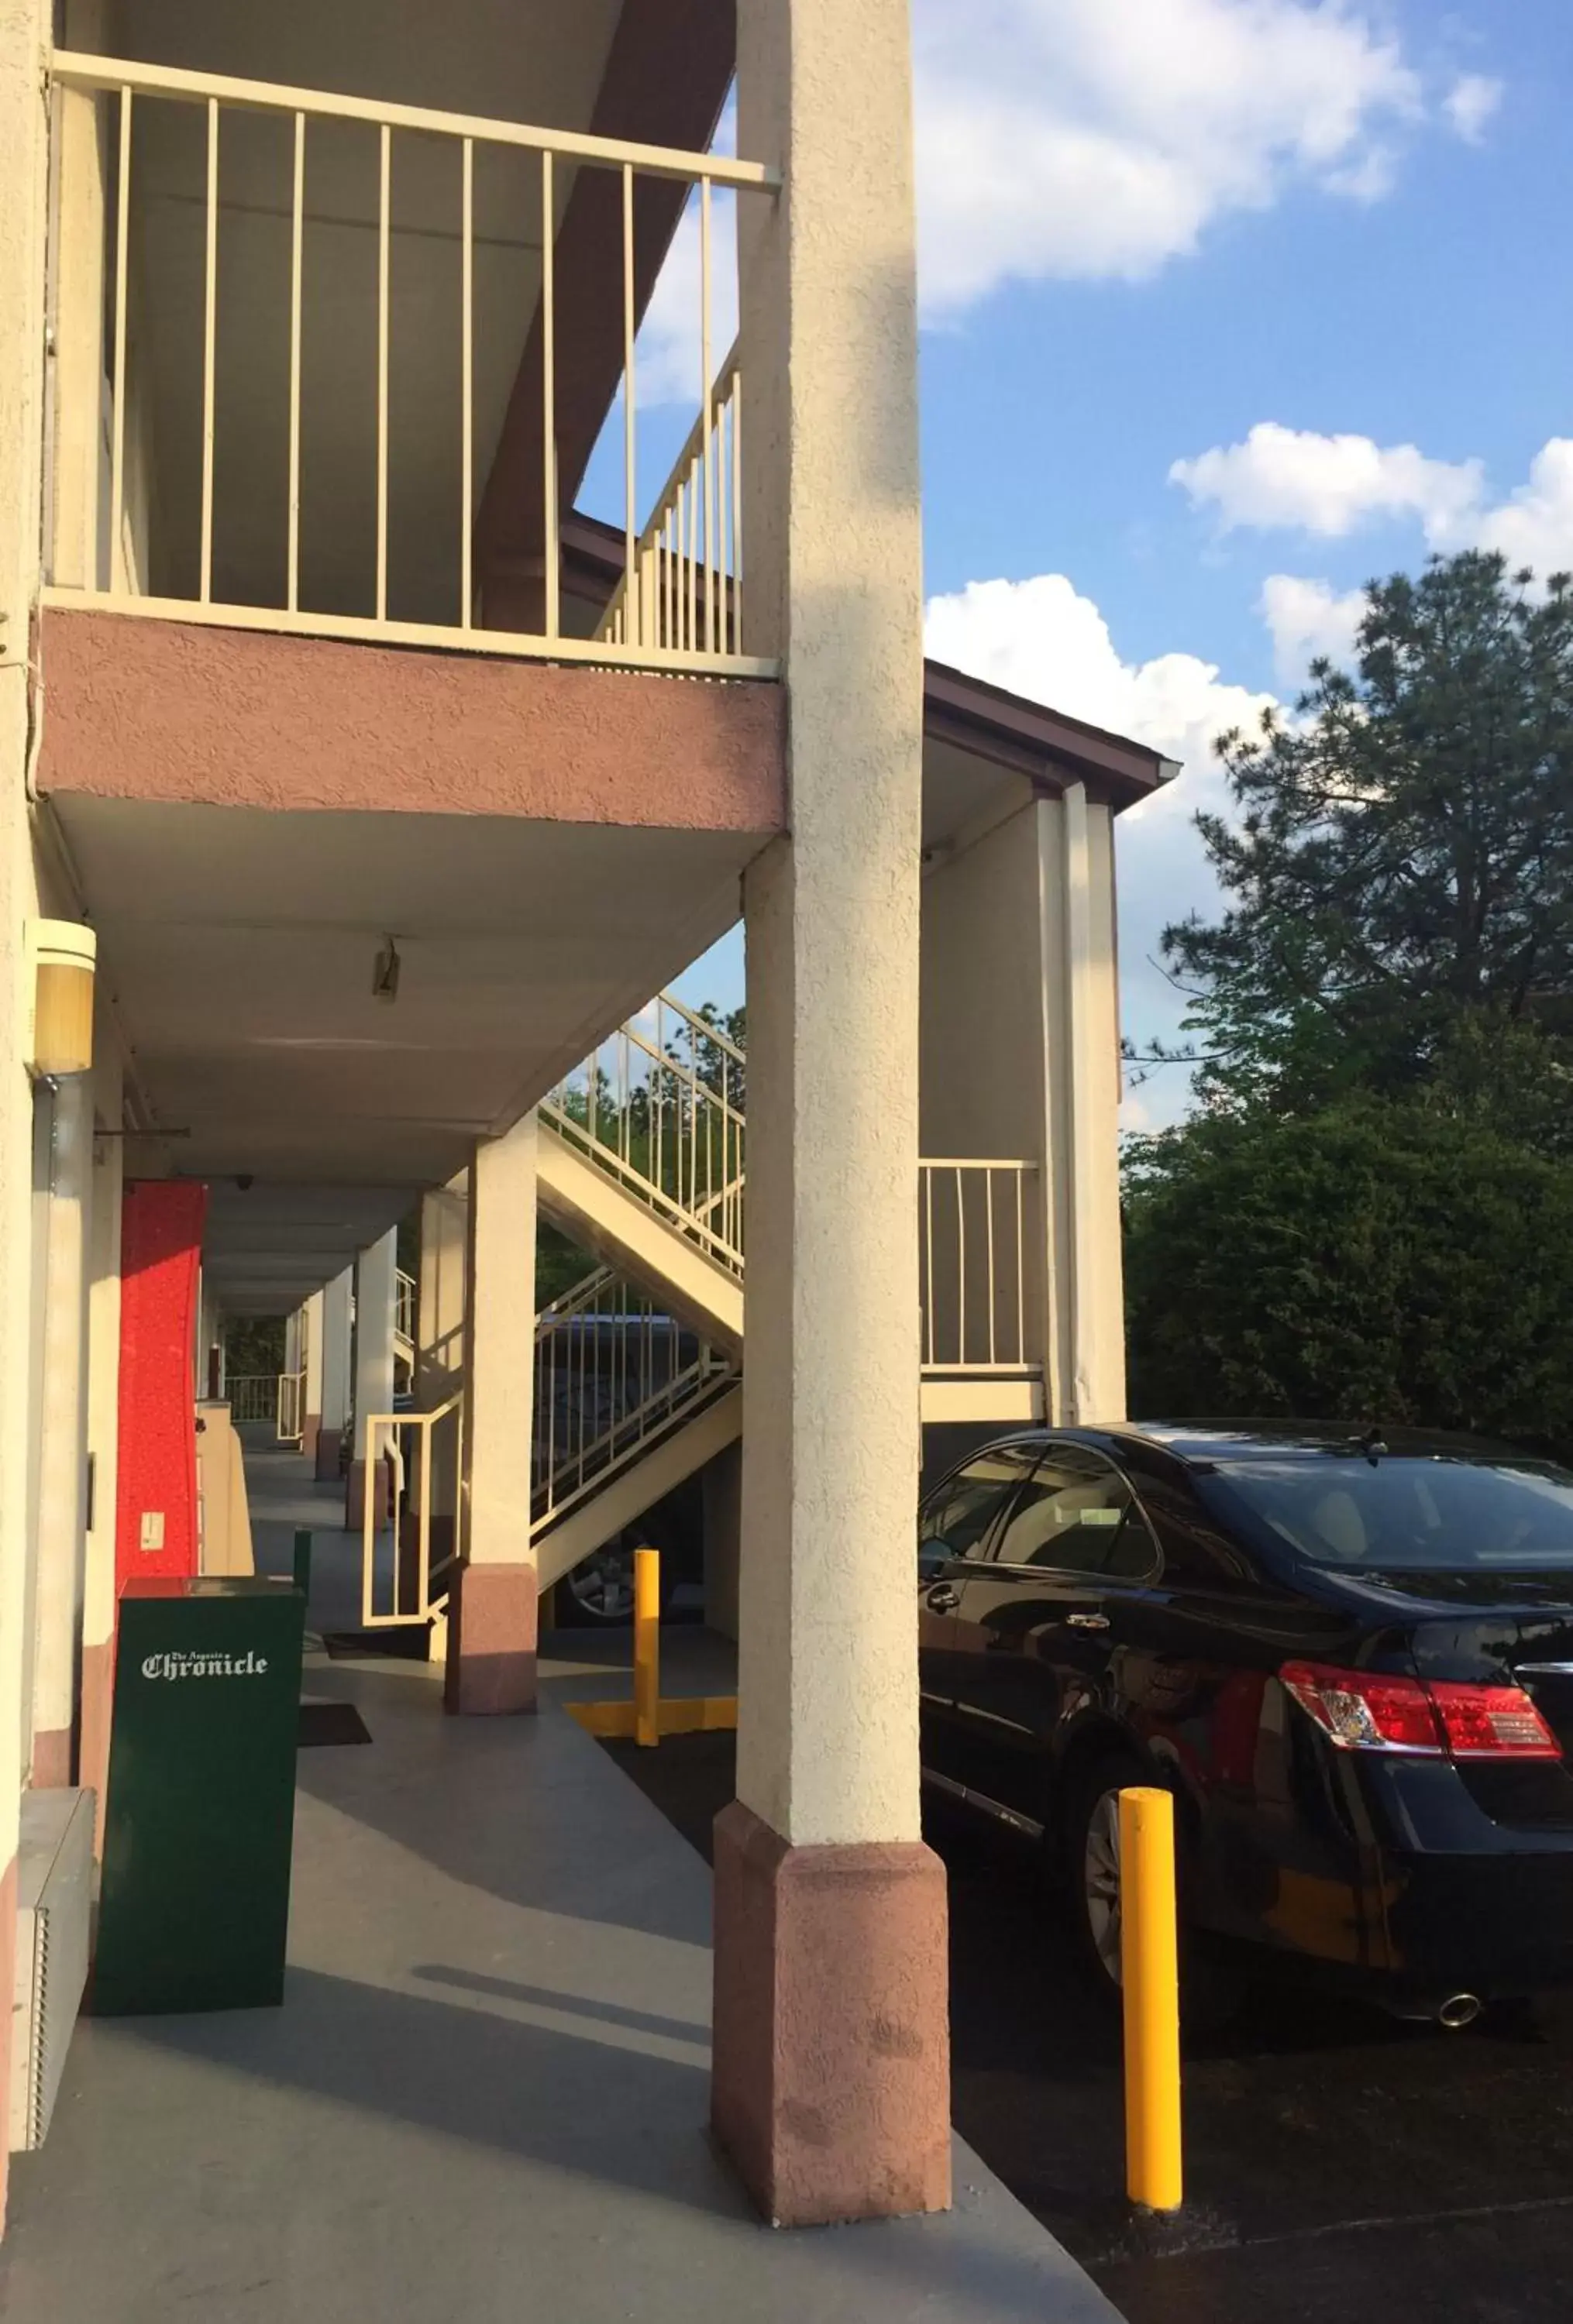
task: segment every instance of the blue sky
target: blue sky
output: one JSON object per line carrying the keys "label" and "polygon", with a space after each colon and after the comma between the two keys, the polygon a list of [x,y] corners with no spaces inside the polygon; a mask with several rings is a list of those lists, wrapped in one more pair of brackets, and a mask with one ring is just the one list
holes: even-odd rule
{"label": "blue sky", "polygon": [[[1152,963],[1163,918],[1212,896],[1188,816],[1221,795],[1208,740],[1269,696],[1291,699],[1310,651],[1346,650],[1365,579],[1476,540],[1504,547],[1516,561],[1573,566],[1573,307],[1566,290],[1573,231],[1573,0],[1472,0],[1450,8],[1369,0],[915,0],[927,577],[930,650],[1041,700],[1151,740],[1187,762],[1173,793],[1120,825],[1125,1024],[1138,1041],[1175,1031],[1177,1005]],[[1133,1124],[1170,1118],[1186,1102],[1182,1078],[1149,1081],[1128,1105]],[[736,947],[684,983],[735,997]],[[655,358],[667,321],[660,292],[647,337]],[[652,408],[644,427],[655,447],[671,416]],[[669,290],[689,304],[680,250]]]}

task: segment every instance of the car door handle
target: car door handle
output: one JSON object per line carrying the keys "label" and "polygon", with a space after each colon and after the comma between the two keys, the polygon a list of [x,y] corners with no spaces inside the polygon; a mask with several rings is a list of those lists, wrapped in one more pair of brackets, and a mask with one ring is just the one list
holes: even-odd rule
{"label": "car door handle", "polygon": [[1068,1627],[1086,1631],[1105,1631],[1110,1627],[1109,1617],[1099,1613],[1072,1612],[1067,1618]]}
{"label": "car door handle", "polygon": [[958,1592],[948,1582],[940,1582],[932,1586],[927,1593],[927,1603],[930,1609],[937,1613],[947,1613],[956,1609],[960,1603]]}

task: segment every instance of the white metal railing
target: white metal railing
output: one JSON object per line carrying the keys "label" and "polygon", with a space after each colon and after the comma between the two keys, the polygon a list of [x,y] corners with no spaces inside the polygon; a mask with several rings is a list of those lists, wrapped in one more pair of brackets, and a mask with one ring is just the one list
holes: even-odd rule
{"label": "white metal railing", "polygon": [[[740,385],[735,355],[712,392],[715,198],[777,194],[780,173],[749,161],[59,50],[51,71],[56,88],[93,104],[109,171],[88,170],[83,185],[103,206],[107,299],[88,297],[68,336],[73,349],[105,311],[109,344],[57,382],[57,401],[84,399],[69,436],[97,442],[103,377],[110,383],[107,463],[93,537],[110,541],[109,567],[52,584],[48,597],[175,619],[514,652],[739,676],[775,676],[774,662],[743,655],[736,586],[741,572]],[[606,288],[622,307],[624,526],[628,577],[615,622],[594,640],[566,632],[561,624],[556,286],[553,229],[574,176],[588,168],[615,174],[622,213],[620,281]],[[477,437],[477,162],[497,153],[527,176],[510,190],[507,217],[538,202],[542,223],[539,318],[542,608],[539,630],[483,628],[474,580],[475,513],[492,446]],[[146,344],[159,318],[133,254],[144,199],[138,180],[133,127],[152,107],[200,108],[206,129],[200,168],[193,157],[191,197],[201,208],[200,420],[188,446],[160,438],[160,498],[169,497],[171,460],[199,462],[199,509],[190,569],[158,595],[142,587],[149,559],[123,552],[129,478],[141,466],[127,424],[156,374]],[[301,551],[310,463],[301,458],[312,413],[302,365],[331,262],[320,227],[344,224],[307,210],[308,155],[324,124],[364,133],[370,200],[351,223],[375,233],[375,348],[367,327],[365,432],[375,469],[375,548],[351,594],[313,605]],[[389,559],[391,512],[405,478],[394,474],[389,412],[422,390],[395,367],[393,325],[404,220],[395,226],[393,197],[415,140],[451,154],[451,214],[421,220],[417,240],[453,244],[453,407],[430,412],[418,440],[457,457],[458,485],[450,517],[454,572],[449,620],[400,619]],[[665,486],[647,523],[638,474],[636,189],[651,178],[688,184],[697,203],[700,263],[694,314],[699,471]],[[268,451],[263,503],[245,507],[246,530],[278,533],[277,568],[264,559],[225,594],[214,559],[235,473],[256,484],[257,459],[216,466],[221,374],[220,318],[245,309],[251,335],[243,403],[254,411],[276,374],[276,475]],[[220,157],[234,115],[269,115],[282,125],[270,207],[289,222],[288,288],[229,273],[247,263],[220,198]],[[337,345],[351,331],[354,306],[335,276],[325,286]],[[276,364],[259,361],[257,333],[273,336]],[[318,462],[332,490],[338,463]]]}
{"label": "white metal railing", "polygon": [[538,1534],[644,1453],[652,1442],[698,1409],[736,1375],[732,1365],[686,1326],[605,1268],[597,1268],[542,1311],[537,1324],[534,1389],[532,1530]]}
{"label": "white metal railing", "polygon": [[[711,1019],[663,992],[605,1041],[541,1102],[542,1117],[633,1194],[737,1276],[744,1274],[746,1058],[744,1048]],[[920,1163],[918,1193],[923,1370],[930,1374],[1020,1371],[1041,1363],[1041,1225],[1030,1194],[1037,1167],[1028,1159],[925,1158]]]}
{"label": "white metal railing", "polygon": [[280,1373],[277,1383],[276,1433],[279,1443],[298,1443],[302,1442],[306,1376],[304,1370]]}
{"label": "white metal railing", "polygon": [[[445,1606],[457,1558],[462,1450],[463,1397],[458,1394],[431,1412],[371,1416],[366,1422],[366,1459],[362,1533],[362,1624],[365,1628],[428,1623]],[[385,1495],[378,1489],[379,1471],[387,1475]]]}
{"label": "white metal railing", "polygon": [[743,1051],[717,1023],[663,992],[613,1034],[543,1101],[541,1112],[549,1122],[731,1272],[743,1271],[745,1061]]}
{"label": "white metal railing", "polygon": [[1034,1364],[1033,1325],[1035,1222],[1027,1196],[1036,1167],[1021,1159],[930,1158],[919,1164],[920,1264],[923,1370],[926,1375],[1023,1370]]}
{"label": "white metal railing", "polygon": [[226,1384],[226,1393],[230,1407],[232,1422],[236,1425],[266,1423],[276,1426],[279,1409],[281,1375],[271,1373],[263,1375],[229,1375]]}
{"label": "white metal railing", "polygon": [[394,1334],[396,1339],[405,1344],[402,1351],[412,1360],[415,1341],[418,1299],[418,1285],[416,1277],[402,1269],[397,1269],[395,1275]]}
{"label": "white metal railing", "polygon": [[[623,575],[596,634],[610,643],[690,653],[741,655],[744,651],[742,621],[742,379],[735,344],[649,520],[629,555]],[[708,234],[703,242],[703,264],[708,268]],[[708,345],[703,376],[709,377]]]}

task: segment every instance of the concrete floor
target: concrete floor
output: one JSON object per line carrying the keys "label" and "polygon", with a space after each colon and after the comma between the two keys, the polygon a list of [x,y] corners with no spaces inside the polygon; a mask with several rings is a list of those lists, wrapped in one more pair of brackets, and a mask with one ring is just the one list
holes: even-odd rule
{"label": "concrete floor", "polygon": [[[1573,2293],[1573,1994],[1487,2017],[1453,2036],[1291,1984],[1246,1987],[1226,2022],[1187,2032],[1184,2070],[1187,2204],[1170,2222],[1134,2217],[1124,2200],[1121,2051],[1117,2017],[1096,2002],[1032,1850],[938,1803],[929,1834],[949,1872],[953,2121],[976,2151],[1089,2272],[1132,2324],[1568,2324]],[[618,1743],[602,1747],[701,1852],[733,1784],[731,1737],[676,1737],[652,1754]]]}
{"label": "concrete floor", "polygon": [[[442,1716],[435,1674],[421,1664],[311,1661],[306,1696],[357,1703],[373,1744],[301,1752],[287,1997],[280,2011],[81,2024],[47,2145],[14,2164],[11,2231],[0,2265],[0,2314],[13,2324],[162,2324],[180,2314],[217,2324],[351,2324],[435,2317],[578,2324],[715,2316],[731,2324],[875,2324],[930,2317],[951,2324],[1112,2324],[1116,2314],[1057,2244],[964,2146],[957,2150],[957,2209],[946,2218],[783,2236],[761,2227],[707,2136],[709,1893],[707,1869],[653,1806],[556,1706],[555,1688],[601,1688],[605,1638],[593,1656],[548,1670],[547,1705],[537,1720],[456,1721]],[[331,1519],[331,1493],[308,1485],[298,1459],[269,1453],[251,1462],[260,1566],[287,1569],[294,1525]],[[312,1628],[343,1619],[351,1546],[326,1532],[318,1536]]]}

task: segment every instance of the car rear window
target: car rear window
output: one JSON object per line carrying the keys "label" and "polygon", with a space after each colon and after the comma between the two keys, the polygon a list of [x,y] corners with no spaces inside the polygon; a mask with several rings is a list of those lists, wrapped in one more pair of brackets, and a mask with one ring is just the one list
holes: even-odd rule
{"label": "car rear window", "polygon": [[1547,1462],[1455,1459],[1314,1455],[1297,1459],[1231,1461],[1198,1482],[1222,1516],[1255,1521],[1246,1530],[1263,1530],[1311,1563],[1330,1568],[1439,1572],[1496,1568],[1520,1571],[1539,1566],[1573,1569],[1573,1472]]}

